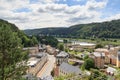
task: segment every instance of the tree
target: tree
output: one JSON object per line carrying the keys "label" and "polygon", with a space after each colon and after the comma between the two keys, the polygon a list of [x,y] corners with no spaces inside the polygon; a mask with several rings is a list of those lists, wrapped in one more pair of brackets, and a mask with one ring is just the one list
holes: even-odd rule
{"label": "tree", "polygon": [[101,44],[97,44],[95,47],[96,49],[99,48],[103,48],[103,45]]}
{"label": "tree", "polygon": [[18,73],[18,71],[20,71],[19,67],[16,67],[16,63],[21,62],[24,57],[24,52],[22,55],[21,50],[22,50],[21,39],[18,37],[16,32],[11,32],[13,31],[9,28],[10,27],[6,25],[2,25],[0,28],[0,80],[5,80],[9,77],[13,75]]}
{"label": "tree", "polygon": [[89,59],[86,59],[83,65],[84,65],[85,69],[90,70],[90,68],[94,68],[94,60],[91,58],[87,58]]}
{"label": "tree", "polygon": [[65,52],[68,52],[70,50],[67,48],[65,48]]}
{"label": "tree", "polygon": [[69,41],[67,39],[63,39],[63,43],[67,43]]}
{"label": "tree", "polygon": [[36,37],[34,36],[33,35],[31,40],[33,41],[33,45],[39,44],[38,43],[38,41]]}
{"label": "tree", "polygon": [[28,46],[33,46],[38,45],[38,41],[36,37],[35,36],[31,36],[33,37],[30,37],[29,44]]}
{"label": "tree", "polygon": [[85,55],[84,60],[88,59],[90,57],[87,55]]}
{"label": "tree", "polygon": [[40,35],[36,36],[38,41],[43,44],[50,45],[53,47],[57,47],[58,43],[58,40],[55,38],[51,36],[38,36]]}
{"label": "tree", "polygon": [[22,43],[24,46],[25,47],[26,47],[30,46],[30,42],[29,44],[30,40],[27,36],[23,35],[22,36]]}
{"label": "tree", "polygon": [[59,45],[58,43],[58,49],[62,51],[64,50],[64,45],[60,43]]}

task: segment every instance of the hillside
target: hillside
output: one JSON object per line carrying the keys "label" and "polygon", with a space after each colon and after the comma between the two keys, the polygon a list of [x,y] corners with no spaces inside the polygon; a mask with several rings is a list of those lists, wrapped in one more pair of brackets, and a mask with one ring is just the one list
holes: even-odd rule
{"label": "hillside", "polygon": [[15,32],[19,31],[18,26],[17,28],[14,24],[10,23],[7,21],[0,19],[0,27],[4,25],[9,26],[13,32]]}
{"label": "hillside", "polygon": [[53,35],[67,35],[68,34],[67,31],[68,33],[68,28],[62,27],[58,27],[60,28],[45,28],[37,29],[25,30],[24,32],[28,35],[36,35],[41,34],[48,35],[46,34]]}
{"label": "hillside", "polygon": [[[10,23],[7,21],[0,19],[0,27],[4,26],[9,27],[12,31],[16,33],[19,38],[21,39],[21,43],[22,43],[24,47],[33,46],[36,44],[37,44],[36,38],[34,37],[28,37],[23,31],[19,30],[17,26],[14,24]],[[8,35],[10,35],[9,33]]]}
{"label": "hillside", "polygon": [[95,36],[93,37],[106,38],[120,38],[120,20],[111,20],[113,21],[98,23],[82,24],[75,25],[68,28],[45,28],[39,29],[27,30],[23,31],[28,35],[35,35],[42,34],[47,35],[45,34],[53,35],[57,35],[61,36],[61,35],[66,37],[70,37],[71,36],[83,38],[86,37],[91,37]]}

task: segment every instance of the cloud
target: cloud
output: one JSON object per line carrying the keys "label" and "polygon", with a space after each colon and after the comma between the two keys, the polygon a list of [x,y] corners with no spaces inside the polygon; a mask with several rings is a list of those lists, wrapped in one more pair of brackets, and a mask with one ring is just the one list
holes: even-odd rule
{"label": "cloud", "polygon": [[44,7],[46,11],[51,12],[51,11],[55,12],[59,12],[64,11],[67,6],[64,4],[48,4]]}
{"label": "cloud", "polygon": [[90,10],[96,10],[101,9],[105,7],[107,3],[107,1],[97,2],[93,0],[91,0],[86,3],[86,7]]}
{"label": "cloud", "polygon": [[[107,2],[108,1],[104,0],[98,2],[94,0],[87,0],[86,3],[87,4],[81,5],[78,4],[69,6],[70,3],[56,3],[60,1],[61,0],[37,0],[36,2],[32,2],[29,0],[0,0],[0,18],[4,19],[16,24],[20,29],[31,29],[35,28],[52,27],[61,27],[70,26],[74,24],[84,23],[88,23],[96,21],[104,21],[101,18],[102,14],[101,10],[106,6]],[[120,16],[120,14],[119,14],[114,17],[111,16],[109,19],[113,19]],[[75,2],[80,1],[84,1],[82,0],[71,0],[69,1]],[[64,0],[66,2],[70,0]],[[106,20],[108,20],[108,18],[103,19]]]}

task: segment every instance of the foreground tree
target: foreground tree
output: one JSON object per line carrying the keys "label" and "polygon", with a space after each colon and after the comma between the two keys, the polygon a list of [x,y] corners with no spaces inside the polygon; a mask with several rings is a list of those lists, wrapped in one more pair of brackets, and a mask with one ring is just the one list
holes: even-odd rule
{"label": "foreground tree", "polygon": [[21,49],[22,51],[21,39],[18,37],[16,32],[12,32],[10,28],[8,27],[10,26],[2,25],[0,28],[0,80],[5,80],[10,77],[14,75],[15,74],[19,74],[22,72],[17,72],[21,70],[19,66],[16,67],[16,63],[18,63],[22,61],[24,59],[25,59],[26,56],[24,55],[27,53],[22,53]]}

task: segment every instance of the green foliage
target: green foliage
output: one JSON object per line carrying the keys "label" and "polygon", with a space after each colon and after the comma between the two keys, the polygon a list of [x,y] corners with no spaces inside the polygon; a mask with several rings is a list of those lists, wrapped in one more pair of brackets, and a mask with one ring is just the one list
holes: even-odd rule
{"label": "green foliage", "polygon": [[69,41],[67,39],[63,39],[63,43],[67,43]]}
{"label": "green foliage", "polygon": [[38,41],[36,37],[35,36],[31,36],[33,37],[30,37],[28,43],[29,43],[28,47],[31,46],[33,46],[38,45]]}
{"label": "green foliage", "polygon": [[94,60],[92,58],[88,58],[88,60],[87,58],[82,66],[83,67],[88,70],[90,70],[90,68],[94,68]]}
{"label": "green foliage", "polygon": [[76,78],[74,74],[71,74],[62,76],[61,75],[57,77],[56,76],[54,80],[71,80],[69,79],[75,80],[80,79],[78,77]]}
{"label": "green foliage", "polygon": [[85,55],[84,60],[88,59],[90,57],[87,55]]}
{"label": "green foliage", "polygon": [[58,44],[58,49],[62,51],[64,51],[64,45],[61,43]]}
{"label": "green foliage", "polygon": [[119,80],[120,78],[120,69],[118,69],[116,75],[115,76],[115,80]]}
{"label": "green foliage", "polygon": [[65,48],[65,52],[69,52],[69,49],[67,48]]}
{"label": "green foliage", "polygon": [[[1,28],[4,24],[5,25],[10,28],[13,33],[14,31],[19,38],[20,38],[23,45],[25,47],[36,46],[34,45],[38,44],[38,42],[36,38],[32,36],[33,37],[28,37],[24,32],[19,30],[15,25],[6,21],[0,19],[0,26]],[[9,35],[10,35],[10,34],[9,33]]]}
{"label": "green foliage", "polygon": [[100,72],[101,71],[96,70],[92,70],[92,72],[89,78],[89,80],[108,80],[107,74],[106,76],[105,74]]}
{"label": "green foliage", "polygon": [[85,66],[83,65],[79,68],[83,71],[85,70]]}
{"label": "green foliage", "polygon": [[51,36],[40,36],[38,35],[36,36],[38,41],[42,44],[51,45],[53,47],[57,47],[58,44],[58,40],[55,38]]}
{"label": "green foliage", "polygon": [[64,80],[64,77],[62,76],[55,78],[55,80]]}
{"label": "green foliage", "polygon": [[54,76],[55,75],[54,70],[54,68],[51,72],[51,75]]}
{"label": "green foliage", "polygon": [[84,38],[82,39],[92,38],[93,41],[95,37],[96,38],[120,38],[120,20],[112,20],[114,21],[106,22],[98,23],[82,24],[75,25],[68,28],[45,28],[41,29],[29,30],[25,30],[25,33],[29,35],[36,35],[41,34],[48,35],[48,34],[52,36],[61,37],[67,37],[72,38],[70,37],[77,38]]}
{"label": "green foliage", "polygon": [[[18,67],[16,68],[16,63],[17,63],[23,60],[25,56],[24,57],[24,52],[22,55],[22,49],[21,40],[18,36],[16,32],[12,32],[12,31],[8,25],[2,25],[0,28],[0,70],[1,68],[0,73],[0,80],[4,80],[8,78],[8,76],[9,78],[11,74],[14,75],[14,74],[18,75],[15,73],[21,74],[20,69],[17,71],[15,70],[20,67]],[[18,76],[20,77],[19,74]]]}
{"label": "green foliage", "polygon": [[100,48],[101,48],[105,47],[101,44],[97,44],[95,47],[95,49]]}
{"label": "green foliage", "polygon": [[22,43],[24,47],[30,47],[34,46],[38,44],[38,41],[36,37],[34,36],[30,36],[32,37],[26,36],[22,31],[20,35],[19,33],[20,38],[22,39]]}

